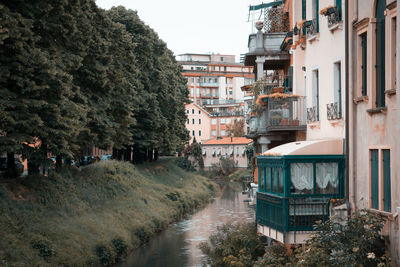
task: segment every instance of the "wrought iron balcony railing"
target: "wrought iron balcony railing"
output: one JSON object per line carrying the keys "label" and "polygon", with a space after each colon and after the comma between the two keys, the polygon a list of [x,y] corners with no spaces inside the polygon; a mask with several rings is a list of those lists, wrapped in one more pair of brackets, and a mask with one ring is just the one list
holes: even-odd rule
{"label": "wrought iron balcony railing", "polygon": [[318,113],[317,108],[315,105],[314,107],[308,108],[307,109],[307,121],[308,123],[318,121]]}
{"label": "wrought iron balcony railing", "polygon": [[340,13],[338,7],[333,7],[329,9],[326,14],[328,21],[328,27],[331,27],[341,21],[341,18]]}
{"label": "wrought iron balcony railing", "polygon": [[340,119],[341,117],[340,107],[338,102],[334,102],[336,103],[331,103],[327,104],[327,119],[330,120]]}
{"label": "wrought iron balcony railing", "polygon": [[316,36],[314,35],[318,32],[317,29],[317,23],[316,19],[312,19],[314,20],[310,20],[306,22],[306,33],[307,39],[312,38],[310,37]]}

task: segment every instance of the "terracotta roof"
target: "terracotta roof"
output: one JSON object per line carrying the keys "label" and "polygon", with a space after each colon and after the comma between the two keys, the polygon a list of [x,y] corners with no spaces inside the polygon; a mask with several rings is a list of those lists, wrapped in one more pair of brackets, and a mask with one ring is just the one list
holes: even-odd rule
{"label": "terracotta roof", "polygon": [[202,143],[202,145],[225,145],[244,144],[248,144],[254,141],[245,137],[225,137],[219,138],[217,139],[216,137],[212,139]]}

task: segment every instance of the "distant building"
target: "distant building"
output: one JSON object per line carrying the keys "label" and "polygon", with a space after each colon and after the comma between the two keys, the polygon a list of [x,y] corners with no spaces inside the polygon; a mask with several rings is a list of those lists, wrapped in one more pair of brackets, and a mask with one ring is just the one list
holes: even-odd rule
{"label": "distant building", "polygon": [[[182,54],[177,57],[183,69],[183,76],[187,78],[187,84],[191,101],[208,112],[212,118],[211,131],[210,133],[211,137],[218,136],[226,136],[228,133],[226,129],[227,125],[236,120],[244,119],[244,112],[245,106],[244,101],[246,93],[241,90],[241,87],[253,83],[254,81],[253,66],[245,66],[240,63],[235,63],[235,55],[207,54]],[[193,127],[188,127],[193,137]],[[203,128],[202,133],[207,130]],[[195,131],[195,137],[197,132]]]}
{"label": "distant building", "polygon": [[221,157],[225,158],[233,159],[239,168],[248,168],[248,162],[246,152],[246,147],[252,144],[252,140],[244,137],[217,137],[205,142],[201,145],[204,162],[204,167],[208,168],[212,166],[212,164],[218,163]]}
{"label": "distant building", "polygon": [[211,116],[208,112],[198,105],[193,103],[185,105],[187,117],[186,127],[189,132],[190,136],[190,143],[192,143],[194,137],[198,143],[200,143],[205,140],[209,140],[211,137]]}

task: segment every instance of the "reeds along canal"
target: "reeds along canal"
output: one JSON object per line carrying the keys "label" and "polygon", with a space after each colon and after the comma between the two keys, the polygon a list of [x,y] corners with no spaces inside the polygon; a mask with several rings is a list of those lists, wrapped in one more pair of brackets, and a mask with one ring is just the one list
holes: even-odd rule
{"label": "reeds along canal", "polygon": [[167,267],[184,267],[202,266],[204,256],[198,247],[201,242],[208,240],[209,236],[217,230],[217,227],[227,223],[236,223],[253,222],[255,214],[253,209],[244,200],[249,197],[237,191],[232,187],[227,184],[222,190],[222,194],[216,198],[204,208],[198,211],[189,217],[179,222],[172,225],[153,239],[146,245],[140,248],[129,255],[126,261],[118,265],[120,267],[156,267],[160,266]]}

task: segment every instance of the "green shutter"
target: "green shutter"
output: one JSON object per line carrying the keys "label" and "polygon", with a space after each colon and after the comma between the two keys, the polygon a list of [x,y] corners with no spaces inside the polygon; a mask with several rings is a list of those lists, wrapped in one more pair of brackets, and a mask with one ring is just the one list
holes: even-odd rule
{"label": "green shutter", "polygon": [[316,118],[318,122],[319,120],[319,71],[316,71]]}
{"label": "green shutter", "polygon": [[370,149],[371,155],[371,165],[370,163],[371,169],[371,207],[374,209],[379,209],[379,167],[378,154],[378,150],[376,149],[372,149],[371,151]]}
{"label": "green shutter", "polygon": [[305,20],[306,20],[306,0],[302,0],[302,19]]}
{"label": "green shutter", "polygon": [[316,11],[315,17],[316,15],[316,32],[319,32],[319,0],[315,0],[316,2],[316,9],[315,13]]}
{"label": "green shutter", "polygon": [[383,152],[383,181],[384,191],[383,202],[384,210],[388,212],[391,212],[391,176],[390,171],[391,173],[390,164],[390,150],[388,149],[384,149]]}
{"label": "green shutter", "polygon": [[362,96],[366,96],[367,94],[367,35],[366,33],[362,35],[361,36],[362,63],[361,65],[362,77],[362,87],[361,85],[362,91]]}
{"label": "green shutter", "polygon": [[385,45],[385,17],[384,13],[386,8],[386,0],[378,0],[376,7],[376,20],[377,18],[376,27],[376,63],[375,67],[376,73],[376,100],[375,98],[376,107],[384,107],[385,105]]}
{"label": "green shutter", "polygon": [[336,6],[338,9],[339,20],[342,20],[342,1],[340,0],[336,0]]}

